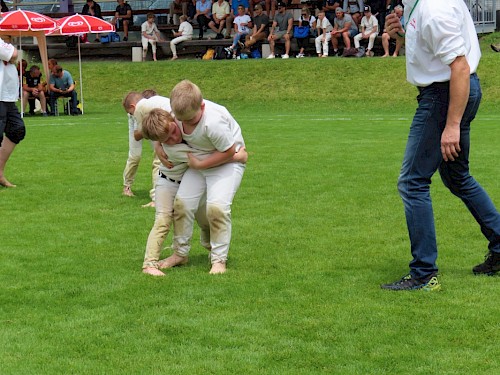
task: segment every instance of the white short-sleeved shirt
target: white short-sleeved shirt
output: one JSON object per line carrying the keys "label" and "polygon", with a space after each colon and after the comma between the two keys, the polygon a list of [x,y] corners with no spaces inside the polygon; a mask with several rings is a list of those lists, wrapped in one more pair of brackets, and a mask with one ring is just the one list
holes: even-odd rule
{"label": "white short-sleeved shirt", "polygon": [[[241,16],[236,16],[233,23],[237,25],[238,31],[240,33],[250,33],[250,29],[248,25],[251,22],[251,19],[249,15],[245,15]],[[240,25],[243,23],[244,23],[248,24],[245,26]]]}
{"label": "white short-sleeved shirt", "polygon": [[150,36],[154,36],[156,34],[154,33],[159,33],[159,31],[156,24],[153,22],[151,25],[149,22],[145,21],[141,26],[141,32],[145,33]]}
{"label": "white short-sleeved shirt", "polygon": [[178,32],[180,32],[182,36],[192,36],[193,34],[193,27],[189,22],[185,21],[180,24]]}
{"label": "white short-sleeved shirt", "polygon": [[162,96],[157,95],[147,99],[141,99],[136,105],[134,113],[134,117],[136,121],[136,128],[133,130],[142,130],[142,121],[145,115],[149,113],[153,109],[159,108],[167,111],[171,113],[170,99]]}
{"label": "white short-sleeved shirt", "polygon": [[318,18],[316,25],[317,29],[326,29],[327,34],[333,30],[333,27],[330,22],[325,16],[322,21]]}
{"label": "white short-sleeved shirt", "polygon": [[405,32],[407,79],[413,85],[424,87],[436,82],[445,82],[450,80],[451,72],[449,65],[459,56],[465,56],[470,67],[471,74],[476,72],[481,55],[476,31],[468,9],[464,1],[460,0],[437,1],[433,0],[404,0],[405,10],[404,16],[405,22]]}
{"label": "white short-sleeved shirt", "polygon": [[200,151],[192,148],[188,144],[184,143],[180,143],[175,145],[170,145],[162,144],[163,149],[167,155],[169,160],[174,164],[174,168],[168,168],[161,164],[159,170],[164,174],[170,178],[180,182],[184,173],[188,168],[188,160],[187,153],[190,152],[196,157],[202,160],[211,155],[211,152]]}
{"label": "white short-sleeved shirt", "polygon": [[190,134],[185,134],[183,127],[182,122],[179,123],[183,138],[191,147],[201,151],[213,152],[216,151],[224,152],[236,144],[236,150],[245,145],[240,126],[225,107],[204,99],[205,107],[204,112],[199,122],[194,131]]}
{"label": "white short-sleeved shirt", "polygon": [[[19,95],[19,79],[17,76],[17,68],[12,64],[7,63],[11,59],[14,52],[15,48],[12,44],[6,43],[0,38],[0,60],[2,60],[0,63],[0,101],[15,102]],[[16,82],[14,83],[15,87],[12,87],[12,79],[14,78]],[[14,100],[12,97],[14,93]],[[8,64],[2,63],[4,62]]]}
{"label": "white short-sleeved shirt", "polygon": [[375,27],[377,27],[377,34],[378,32],[378,21],[376,17],[372,15],[371,15],[369,19],[367,18],[369,17],[363,16],[363,17],[361,21],[361,27],[365,27],[365,33],[371,33],[373,32]]}

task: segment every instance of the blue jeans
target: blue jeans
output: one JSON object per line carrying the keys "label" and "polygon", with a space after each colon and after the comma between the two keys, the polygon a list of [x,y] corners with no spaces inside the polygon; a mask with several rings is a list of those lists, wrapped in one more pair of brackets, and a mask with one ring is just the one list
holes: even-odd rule
{"label": "blue jeans", "polygon": [[431,178],[437,169],[445,186],[455,195],[463,201],[480,226],[482,232],[489,242],[489,250],[500,252],[500,215],[488,195],[474,178],[469,174],[470,124],[477,112],[482,95],[478,77],[474,73],[470,79],[470,91],[469,100],[460,125],[460,154],[454,161],[444,162],[440,149],[441,135],[445,127],[449,100],[449,83],[436,83],[419,90],[417,110],[412,122],[400,175],[398,181],[398,189],[403,201],[411,245],[413,259],[410,263],[411,275],[416,278],[425,278],[437,271],[437,248],[433,212],[430,191]]}

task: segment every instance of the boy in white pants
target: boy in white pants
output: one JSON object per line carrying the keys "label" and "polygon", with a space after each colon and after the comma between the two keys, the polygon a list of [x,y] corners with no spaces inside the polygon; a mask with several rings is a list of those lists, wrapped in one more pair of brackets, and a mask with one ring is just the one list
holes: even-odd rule
{"label": "boy in white pants", "polygon": [[331,39],[331,32],[333,28],[330,22],[326,17],[324,11],[318,12],[317,30],[318,28],[318,37],[315,38],[315,44],[316,50],[318,57],[328,57],[329,49],[329,43]]}
{"label": "boy in white pants", "polygon": [[174,39],[170,43],[170,47],[172,52],[172,56],[171,60],[174,60],[178,58],[177,54],[176,45],[184,41],[192,39],[193,32],[193,28],[191,24],[187,20],[187,16],[182,15],[179,20],[181,21],[178,32],[173,31]]}
{"label": "boy in white pants", "polygon": [[226,272],[226,264],[231,236],[231,205],[244,173],[245,165],[239,162],[227,163],[244,144],[241,128],[225,107],[203,99],[200,89],[190,81],[184,80],[175,86],[171,94],[171,106],[179,126],[184,141],[195,149],[212,153],[207,159],[200,160],[191,154],[188,154],[190,168],[185,172],[174,203],[174,254],[160,262],[159,268],[167,268],[187,263],[193,228],[194,215],[204,194],[207,196],[207,215],[210,227],[212,275]]}
{"label": "boy in white pants", "polygon": [[370,6],[364,6],[364,16],[361,21],[360,26],[362,32],[354,36],[355,48],[360,48],[360,39],[369,39],[368,47],[366,51],[366,57],[373,57],[373,51],[372,51],[375,39],[378,34],[378,21],[376,17],[372,15]]}
{"label": "boy in white pants", "polygon": [[152,13],[147,13],[147,19],[141,26],[141,39],[143,51],[142,60],[145,61],[147,53],[148,44],[151,44],[152,48],[153,60],[157,61],[156,55],[157,47],[157,42],[162,41],[161,35],[154,21],[156,16]]}
{"label": "boy in white pants", "polygon": [[[234,164],[246,163],[248,155],[243,146],[228,160],[223,152],[195,150],[183,142],[181,130],[169,112],[161,109],[153,109],[144,117],[142,125],[144,137],[160,142],[168,159],[163,162],[160,168],[160,177],[157,186],[157,213],[154,226],[149,236],[143,268],[143,272],[157,276],[165,275],[157,268],[170,268],[166,265],[171,264],[170,267],[187,263],[187,257],[178,258],[174,265],[171,261],[174,255],[158,263],[158,259],[163,241],[168,232],[171,223],[175,205],[174,200],[180,186],[182,186],[181,180],[188,167],[188,157],[194,158],[193,153],[202,160],[196,159],[199,163],[203,163],[208,168],[212,165],[218,165],[223,158],[229,165]],[[205,190],[203,185],[201,196],[196,201],[197,206],[193,208],[192,215],[196,217],[201,229],[201,245],[212,251],[210,224],[207,220],[207,214]],[[185,184],[191,185],[194,180],[186,180]],[[167,163],[174,167],[167,168],[162,165]],[[163,208],[160,214],[158,210],[159,205]],[[190,234],[191,236],[193,222],[191,221]]]}

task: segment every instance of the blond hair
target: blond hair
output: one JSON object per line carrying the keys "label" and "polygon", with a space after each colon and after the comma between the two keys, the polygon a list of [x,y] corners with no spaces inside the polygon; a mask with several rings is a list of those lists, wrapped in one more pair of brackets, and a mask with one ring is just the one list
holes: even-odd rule
{"label": "blond hair", "polygon": [[311,15],[309,7],[305,6],[302,8],[303,13],[304,11],[309,17],[310,13]]}
{"label": "blond hair", "polygon": [[185,15],[181,15],[179,18],[179,20],[181,23],[187,20],[189,18]]}
{"label": "blond hair", "polygon": [[170,123],[174,122],[174,118],[169,112],[159,108],[155,108],[145,115],[142,121],[142,133],[144,138],[152,140],[157,141],[165,136],[169,134],[170,128]]}
{"label": "blond hair", "polygon": [[129,92],[124,98],[122,104],[125,110],[127,111],[131,106],[136,104],[143,98],[142,94],[138,92],[132,91],[133,92]]}
{"label": "blond hair", "polygon": [[203,99],[201,91],[197,85],[188,80],[183,80],[176,85],[171,91],[170,100],[171,108],[177,119],[181,120],[181,121],[193,118],[200,109],[203,101]]}

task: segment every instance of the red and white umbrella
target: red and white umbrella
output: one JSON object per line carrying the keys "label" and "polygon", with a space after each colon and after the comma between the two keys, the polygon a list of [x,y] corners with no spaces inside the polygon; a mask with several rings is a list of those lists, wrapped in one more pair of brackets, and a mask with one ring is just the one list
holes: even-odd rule
{"label": "red and white umbrella", "polygon": [[[98,33],[115,32],[115,25],[94,16],[76,14],[56,20],[57,26],[54,30],[48,32],[48,35],[70,35],[92,33]],[[84,103],[83,96],[83,86],[81,65],[81,61],[80,38],[78,38],[79,71],[80,77],[80,98],[82,105],[82,114],[83,112]]]}
{"label": "red and white umbrella", "polygon": [[2,18],[0,21],[0,30],[27,31],[37,31],[52,30],[56,28],[56,21],[49,17],[39,13],[30,11],[18,10],[2,13]]}

